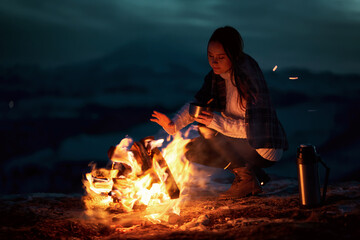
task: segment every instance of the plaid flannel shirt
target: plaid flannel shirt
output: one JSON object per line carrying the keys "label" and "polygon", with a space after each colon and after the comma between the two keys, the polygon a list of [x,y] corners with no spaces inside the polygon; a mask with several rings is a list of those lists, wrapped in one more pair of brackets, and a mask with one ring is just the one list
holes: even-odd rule
{"label": "plaid flannel shirt", "polygon": [[[255,148],[263,148],[288,149],[287,137],[283,128],[277,117],[275,109],[272,106],[270,99],[269,91],[264,77],[262,72],[256,61],[248,55],[245,55],[245,59],[242,64],[242,68],[245,73],[252,82],[257,83],[258,88],[257,101],[247,99],[245,114],[245,124],[247,139],[250,145]],[[211,102],[210,106],[214,111],[223,112],[226,106],[226,88],[224,79],[210,71],[208,75],[206,76],[202,87],[195,96],[195,99],[200,103],[206,104],[211,98],[215,99]]]}

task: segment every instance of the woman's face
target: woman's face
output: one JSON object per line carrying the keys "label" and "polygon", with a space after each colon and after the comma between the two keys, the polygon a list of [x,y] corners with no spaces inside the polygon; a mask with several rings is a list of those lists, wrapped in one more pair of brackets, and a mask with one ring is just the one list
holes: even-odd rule
{"label": "woman's face", "polygon": [[209,43],[208,48],[208,59],[209,63],[212,68],[214,73],[218,75],[228,73],[232,66],[232,64],[223,47],[221,43],[213,41]]}

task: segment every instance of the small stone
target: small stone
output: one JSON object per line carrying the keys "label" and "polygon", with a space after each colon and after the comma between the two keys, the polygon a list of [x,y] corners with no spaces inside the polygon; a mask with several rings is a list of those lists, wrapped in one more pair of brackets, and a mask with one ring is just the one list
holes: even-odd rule
{"label": "small stone", "polygon": [[208,210],[214,210],[215,208],[214,207],[209,205],[205,205],[204,208]]}
{"label": "small stone", "polygon": [[210,224],[210,220],[208,216],[206,215],[202,215],[198,218],[198,222],[205,226],[211,225]]}
{"label": "small stone", "polygon": [[168,223],[172,225],[179,224],[183,221],[182,220],[181,216],[180,216],[176,214],[170,214],[169,216]]}

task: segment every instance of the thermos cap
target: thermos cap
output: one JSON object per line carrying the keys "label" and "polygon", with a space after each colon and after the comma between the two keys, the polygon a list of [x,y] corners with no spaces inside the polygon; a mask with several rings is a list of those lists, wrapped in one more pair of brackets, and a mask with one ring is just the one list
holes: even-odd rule
{"label": "thermos cap", "polygon": [[297,164],[312,164],[318,161],[318,157],[316,151],[315,146],[308,144],[301,144],[297,149]]}

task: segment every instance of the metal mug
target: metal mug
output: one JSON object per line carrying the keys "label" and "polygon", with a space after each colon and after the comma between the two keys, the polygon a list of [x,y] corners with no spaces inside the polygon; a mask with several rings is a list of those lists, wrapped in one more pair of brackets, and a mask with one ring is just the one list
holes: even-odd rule
{"label": "metal mug", "polygon": [[196,118],[200,115],[202,111],[210,111],[211,108],[209,106],[198,104],[200,103],[190,103],[189,108],[189,112],[190,116],[191,116],[195,118]]}

